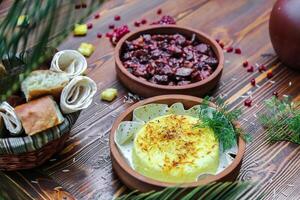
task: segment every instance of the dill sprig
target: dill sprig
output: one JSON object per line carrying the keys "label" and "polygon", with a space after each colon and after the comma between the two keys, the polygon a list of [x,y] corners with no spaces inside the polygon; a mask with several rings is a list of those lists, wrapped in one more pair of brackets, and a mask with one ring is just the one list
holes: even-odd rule
{"label": "dill sprig", "polygon": [[238,119],[241,114],[241,109],[236,109],[230,110],[228,106],[222,98],[218,97],[215,101],[216,109],[212,109],[209,105],[209,102],[213,99],[206,97],[200,106],[199,114],[199,118],[201,122],[196,127],[204,128],[208,127],[211,128],[221,144],[222,144],[224,151],[231,148],[235,144],[237,140],[237,136],[241,136],[245,141],[249,141],[251,139],[250,135],[245,133],[241,128],[234,126],[234,122],[238,120]]}
{"label": "dill sprig", "polygon": [[273,143],[280,141],[289,141],[300,145],[300,101],[296,102],[292,102],[290,97],[287,96],[280,100],[275,97],[269,99],[264,102],[265,108],[265,112],[259,115],[259,120],[261,124],[265,127],[267,134],[268,142]]}

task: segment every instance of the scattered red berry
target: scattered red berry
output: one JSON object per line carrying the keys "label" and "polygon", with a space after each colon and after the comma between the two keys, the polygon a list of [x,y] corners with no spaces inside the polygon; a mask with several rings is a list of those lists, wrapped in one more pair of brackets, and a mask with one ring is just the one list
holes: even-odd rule
{"label": "scattered red berry", "polygon": [[119,40],[125,35],[130,32],[130,31],[127,25],[123,25],[125,26],[118,27],[115,29],[114,30],[113,34],[112,32],[112,37],[110,38],[110,42],[111,41],[113,45],[116,45]]}
{"label": "scattered red berry", "polygon": [[97,36],[98,38],[102,38],[102,34],[100,33],[98,33]]}
{"label": "scattered red berry", "polygon": [[274,95],[277,99],[279,95],[277,91],[274,91],[273,93],[273,97]]}
{"label": "scattered red berry", "polygon": [[139,27],[140,26],[140,22],[136,21],[135,20],[134,25],[135,27]]}
{"label": "scattered red berry", "polygon": [[253,77],[253,79],[251,79],[251,85],[254,86],[256,85],[256,81]]}
{"label": "scattered red berry", "polygon": [[92,23],[88,23],[87,26],[88,29],[90,29],[94,26],[93,25]]}
{"label": "scattered red berry", "polygon": [[115,25],[113,24],[109,24],[108,28],[109,26],[109,29],[114,29],[115,27]]}
{"label": "scattered red berry", "polygon": [[158,9],[157,12],[158,15],[162,14],[162,9]]}
{"label": "scattered red berry", "polygon": [[75,4],[75,9],[80,9],[82,7],[80,6],[82,5],[78,4],[76,6]]}
{"label": "scattered red berry", "polygon": [[221,41],[219,44],[222,49],[224,49],[224,45],[225,46]]}
{"label": "scattered red berry", "polygon": [[241,54],[242,53],[240,48],[236,48],[235,51],[236,54]]}
{"label": "scattered red berry", "polygon": [[82,8],[87,8],[87,4],[83,3],[81,5]]}
{"label": "scattered red berry", "polygon": [[248,61],[244,61],[243,63],[243,67],[248,67],[248,63],[249,65]]}
{"label": "scattered red berry", "polygon": [[100,17],[100,14],[98,13],[94,15],[94,18],[97,19]]}
{"label": "scattered red berry", "polygon": [[106,37],[108,38],[112,38],[113,34],[108,32],[107,34],[106,32]]}
{"label": "scattered red berry", "polygon": [[147,22],[147,20],[146,19],[142,19],[141,22],[141,24],[146,24]]}
{"label": "scattered red berry", "polygon": [[271,71],[270,70],[267,74],[267,78],[270,79],[273,77],[273,72]]}
{"label": "scattered red berry", "polygon": [[159,21],[157,21],[150,24],[152,25],[156,25],[161,24],[159,25],[168,24],[176,24],[176,22],[174,18],[168,15],[163,16]]}
{"label": "scattered red berry", "polygon": [[233,47],[228,47],[226,50],[227,53],[229,53],[233,52]]}
{"label": "scattered red berry", "polygon": [[114,18],[115,21],[118,21],[122,18],[118,15],[116,15]]}
{"label": "scattered red berry", "polygon": [[260,73],[261,72],[262,74],[262,72],[267,70],[265,66],[264,65],[260,65],[258,69]]}
{"label": "scattered red berry", "polygon": [[247,68],[247,72],[254,72],[254,67],[252,65]]}
{"label": "scattered red berry", "polygon": [[251,107],[252,105],[252,100],[249,98],[244,101],[244,105],[247,107]]}

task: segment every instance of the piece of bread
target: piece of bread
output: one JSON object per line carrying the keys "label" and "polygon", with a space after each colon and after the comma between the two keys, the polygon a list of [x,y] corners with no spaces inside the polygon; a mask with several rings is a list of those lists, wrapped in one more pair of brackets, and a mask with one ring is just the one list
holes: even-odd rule
{"label": "piece of bread", "polygon": [[7,74],[6,71],[6,70],[3,64],[0,62],[0,78],[5,76]]}
{"label": "piece of bread", "polygon": [[51,95],[56,98],[59,99],[60,94],[63,89],[67,84],[69,81],[69,79],[66,73],[62,72],[55,72],[48,70],[36,70],[38,71],[34,71],[29,75],[28,75],[21,85],[21,89],[24,93],[27,101],[46,95]]}
{"label": "piece of bread", "polygon": [[33,135],[40,132],[60,124],[64,121],[64,118],[59,109],[59,108],[56,103],[51,96],[45,96],[34,100],[16,107],[15,111],[21,122],[26,134],[29,135]]}

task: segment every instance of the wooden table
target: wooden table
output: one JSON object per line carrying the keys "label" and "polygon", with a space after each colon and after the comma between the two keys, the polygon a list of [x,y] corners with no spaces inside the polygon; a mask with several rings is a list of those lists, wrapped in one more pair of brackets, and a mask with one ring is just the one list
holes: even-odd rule
{"label": "wooden table", "polygon": [[[295,100],[300,98],[300,73],[287,68],[278,61],[270,42],[268,28],[268,19],[274,0],[168,0],[112,0],[107,2],[97,11],[101,13],[100,19],[89,19],[94,25],[86,37],[76,38],[71,36],[61,45],[60,49],[76,49],[81,42],[90,42],[95,44],[97,50],[88,60],[89,66],[88,75],[96,81],[98,86],[98,92],[92,105],[83,112],[71,132],[71,136],[62,152],[41,167],[33,170],[14,172],[0,173],[0,191],[6,191],[11,195],[11,199],[53,199],[66,195],[70,198],[85,199],[109,199],[127,191],[126,187],[120,182],[112,170],[108,144],[108,138],[112,124],[116,118],[129,104],[123,101],[128,91],[116,80],[113,55],[113,48],[105,37],[99,39],[95,36],[99,32],[105,34],[108,30],[108,24],[113,22],[113,17],[118,13],[123,19],[115,24],[128,24],[133,31],[133,21],[145,18],[149,22],[160,19],[156,12],[158,8],[162,8],[163,12],[176,18],[178,25],[186,26],[201,30],[222,41],[228,46],[239,47],[243,54],[225,53],[225,64],[223,76],[217,89],[213,92],[213,96],[223,95],[232,107],[241,107],[244,112],[241,121],[242,125],[254,138],[252,142],[248,144],[241,171],[239,176],[239,180],[255,181],[257,190],[251,190],[243,198],[248,199],[254,199],[263,192],[266,199],[300,199],[300,146],[285,142],[269,145],[265,139],[265,132],[257,123],[256,115],[262,108],[262,103],[264,99],[271,97],[273,92],[277,91],[281,95],[292,95]],[[242,64],[247,59],[252,65],[263,64],[274,71],[274,77],[269,81],[264,73],[247,73]],[[108,87],[115,87],[120,91],[117,99],[111,103],[102,102],[99,98],[100,91]],[[252,93],[254,105],[250,108],[243,107],[244,97],[248,95]],[[256,78],[258,87],[252,87],[249,82],[252,78]]]}

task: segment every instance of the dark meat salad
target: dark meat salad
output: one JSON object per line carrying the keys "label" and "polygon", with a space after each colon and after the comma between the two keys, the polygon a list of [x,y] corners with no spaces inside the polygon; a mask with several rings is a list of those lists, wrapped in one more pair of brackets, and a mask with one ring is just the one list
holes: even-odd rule
{"label": "dark meat salad", "polygon": [[210,45],[198,41],[194,34],[190,39],[180,34],[166,35],[157,34],[153,35],[145,34],[132,41],[126,41],[121,58],[123,64],[128,71],[137,77],[156,84],[175,86],[178,85],[185,85],[203,80],[210,76],[214,71],[218,65],[218,60]]}

